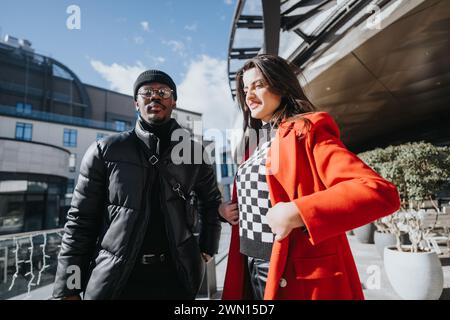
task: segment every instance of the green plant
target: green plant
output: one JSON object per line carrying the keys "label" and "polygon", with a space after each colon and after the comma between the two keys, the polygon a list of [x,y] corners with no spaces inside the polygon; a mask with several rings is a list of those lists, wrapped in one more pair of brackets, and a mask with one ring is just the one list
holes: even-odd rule
{"label": "green plant", "polygon": [[403,173],[402,175],[403,179],[402,187],[404,194],[404,198],[407,202],[409,207],[418,211],[424,200],[432,200],[436,193],[449,186],[450,172],[450,147],[438,147],[429,143],[421,142],[418,143],[410,143],[398,146],[399,150],[398,157],[396,162]]}
{"label": "green plant", "polygon": [[423,214],[419,213],[422,203],[426,200],[431,200],[438,213],[439,209],[433,201],[434,195],[450,185],[450,147],[439,147],[423,142],[414,142],[365,152],[358,155],[364,162],[386,179],[392,182],[397,188],[400,194],[402,211],[379,220],[375,224],[381,232],[389,231],[397,236],[397,247],[401,252],[400,237],[402,232],[407,232],[412,243],[411,250],[415,252],[426,247],[424,239],[430,231],[422,227]]}

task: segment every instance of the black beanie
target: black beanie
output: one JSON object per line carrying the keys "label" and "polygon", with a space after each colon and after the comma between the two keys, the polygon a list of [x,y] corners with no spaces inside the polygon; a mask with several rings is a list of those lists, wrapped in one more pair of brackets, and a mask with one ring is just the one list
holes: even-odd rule
{"label": "black beanie", "polygon": [[137,101],[137,92],[142,85],[154,82],[158,82],[166,85],[170,87],[169,88],[173,90],[173,94],[174,100],[177,100],[176,86],[174,82],[170,76],[164,72],[159,70],[147,70],[140,74],[134,84],[134,100]]}

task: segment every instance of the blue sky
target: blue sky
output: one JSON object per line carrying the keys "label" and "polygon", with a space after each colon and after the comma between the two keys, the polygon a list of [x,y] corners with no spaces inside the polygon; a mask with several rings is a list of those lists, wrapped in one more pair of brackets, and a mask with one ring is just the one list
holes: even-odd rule
{"label": "blue sky", "polygon": [[[219,59],[226,59],[231,20],[234,10],[236,0],[173,0],[169,1],[143,0],[120,1],[54,0],[1,0],[0,23],[2,36],[8,34],[30,40],[37,52],[50,55],[73,69],[83,82],[109,88],[109,83],[91,65],[91,60],[100,61],[106,65],[115,64],[133,66],[139,63],[148,68],[157,67],[169,72],[177,83],[181,83],[191,61],[197,59],[199,55],[205,55]],[[81,30],[68,30],[65,22],[71,15],[65,12],[69,5],[78,5],[81,10]]]}
{"label": "blue sky", "polygon": [[[223,130],[235,126],[237,109],[231,97],[226,66],[230,28],[237,0],[169,0],[165,1],[147,0],[112,1],[100,0],[1,0],[0,21],[0,32],[2,39],[6,34],[30,40],[37,53],[49,56],[63,63],[78,75],[82,82],[131,95],[133,82],[141,71],[154,68],[164,70],[172,76],[178,87],[177,107],[203,113],[203,129],[214,128]],[[67,20],[73,21],[67,10],[72,4],[80,8],[81,30],[71,30],[67,28]]]}

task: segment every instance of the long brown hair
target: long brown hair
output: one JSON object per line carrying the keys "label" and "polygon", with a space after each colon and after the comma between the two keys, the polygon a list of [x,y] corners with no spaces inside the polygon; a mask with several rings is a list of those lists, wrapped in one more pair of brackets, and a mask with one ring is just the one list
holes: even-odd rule
{"label": "long brown hair", "polygon": [[300,73],[299,69],[282,58],[278,56],[266,54],[261,54],[247,61],[241,69],[237,72],[236,81],[237,97],[240,109],[242,110],[244,118],[243,128],[245,133],[249,128],[256,129],[262,128],[262,120],[252,118],[250,111],[246,104],[245,99],[246,96],[244,92],[243,75],[245,71],[256,67],[262,74],[269,87],[269,90],[273,93],[281,96],[281,103],[274,113],[271,122],[275,126],[279,125],[283,120],[306,113],[316,111],[315,107],[306,96],[301,86],[297,77]]}

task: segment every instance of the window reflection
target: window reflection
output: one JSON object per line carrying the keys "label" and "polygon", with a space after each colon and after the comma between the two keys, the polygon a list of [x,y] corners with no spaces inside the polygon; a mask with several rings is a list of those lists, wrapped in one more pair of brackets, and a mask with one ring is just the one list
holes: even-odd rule
{"label": "window reflection", "polygon": [[0,235],[18,233],[57,228],[62,226],[67,207],[61,201],[64,197],[67,181],[64,179],[58,182],[33,181],[21,180],[12,180],[0,181]]}
{"label": "window reflection", "polygon": [[25,208],[24,195],[6,194],[4,195],[0,195],[0,234],[14,233],[21,232],[23,228],[24,222]]}

